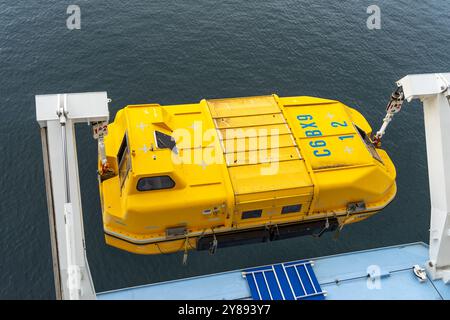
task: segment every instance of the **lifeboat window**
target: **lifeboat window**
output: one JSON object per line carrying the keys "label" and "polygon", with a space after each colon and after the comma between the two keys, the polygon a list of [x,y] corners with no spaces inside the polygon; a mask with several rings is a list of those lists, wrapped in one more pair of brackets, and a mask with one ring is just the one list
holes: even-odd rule
{"label": "lifeboat window", "polygon": [[128,144],[128,140],[127,133],[125,133],[125,135],[123,139],[117,155],[117,158],[119,170],[119,176],[120,186],[122,187],[126,179],[128,173],[131,168],[131,162]]}
{"label": "lifeboat window", "polygon": [[159,131],[155,131],[155,138],[156,144],[159,149],[169,149],[175,152],[176,152],[176,144],[174,138],[169,135],[163,133]]}
{"label": "lifeboat window", "polygon": [[284,214],[298,212],[300,212],[301,208],[301,204],[295,204],[297,205],[292,205],[284,206],[282,209],[281,213]]}
{"label": "lifeboat window", "polygon": [[373,158],[374,158],[380,162],[383,163],[382,160],[376,150],[376,149],[373,144],[369,137],[367,136],[366,132],[361,129],[357,126],[355,125],[356,128],[360,136],[364,142],[368,150],[371,154]]}
{"label": "lifeboat window", "polygon": [[159,176],[155,177],[148,177],[139,179],[138,183],[137,184],[137,190],[140,191],[149,191],[154,190],[169,189],[174,187],[175,186],[175,182],[168,176]]}
{"label": "lifeboat window", "polygon": [[261,217],[262,213],[262,210],[260,209],[258,210],[244,211],[242,214],[242,219],[257,218]]}

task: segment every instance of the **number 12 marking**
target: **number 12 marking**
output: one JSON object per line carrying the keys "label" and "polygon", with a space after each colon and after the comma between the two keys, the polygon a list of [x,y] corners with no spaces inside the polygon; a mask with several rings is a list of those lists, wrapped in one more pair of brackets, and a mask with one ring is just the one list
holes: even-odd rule
{"label": "number 12 marking", "polygon": [[331,122],[331,126],[335,128],[340,127],[347,127],[348,125],[346,121],[341,122],[343,123],[337,122]]}

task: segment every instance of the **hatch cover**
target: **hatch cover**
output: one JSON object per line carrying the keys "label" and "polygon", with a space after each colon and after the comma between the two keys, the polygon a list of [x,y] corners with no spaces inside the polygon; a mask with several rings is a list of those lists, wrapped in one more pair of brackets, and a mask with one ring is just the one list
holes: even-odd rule
{"label": "hatch cover", "polygon": [[253,300],[323,300],[326,292],[322,290],[313,270],[311,261],[296,261],[291,262],[266,266],[245,270],[242,274],[247,280],[251,293]]}

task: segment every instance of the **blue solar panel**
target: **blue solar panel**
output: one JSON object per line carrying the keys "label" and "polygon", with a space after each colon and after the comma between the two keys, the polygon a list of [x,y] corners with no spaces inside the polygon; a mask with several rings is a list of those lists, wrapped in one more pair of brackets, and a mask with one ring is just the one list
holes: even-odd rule
{"label": "blue solar panel", "polygon": [[312,267],[311,261],[298,261],[272,265],[245,270],[243,274],[247,280],[253,300],[323,300],[325,292],[322,291]]}

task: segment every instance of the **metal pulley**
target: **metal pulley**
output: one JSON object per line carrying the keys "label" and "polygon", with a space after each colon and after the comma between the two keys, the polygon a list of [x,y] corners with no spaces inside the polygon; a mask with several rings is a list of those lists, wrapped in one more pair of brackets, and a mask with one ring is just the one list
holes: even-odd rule
{"label": "metal pulley", "polygon": [[98,140],[98,151],[101,163],[101,172],[99,172],[100,176],[103,177],[107,175],[109,175],[113,172],[111,169],[107,160],[104,142],[104,136],[106,136],[108,132],[108,122],[104,121],[100,122],[98,122],[92,123],[93,135],[94,139]]}
{"label": "metal pulley", "polygon": [[381,144],[381,140],[385,133],[386,129],[396,113],[400,112],[403,103],[405,99],[403,89],[400,85],[392,94],[386,108],[386,115],[383,120],[383,123],[379,131],[374,135],[373,140],[374,145],[378,148]]}

